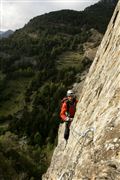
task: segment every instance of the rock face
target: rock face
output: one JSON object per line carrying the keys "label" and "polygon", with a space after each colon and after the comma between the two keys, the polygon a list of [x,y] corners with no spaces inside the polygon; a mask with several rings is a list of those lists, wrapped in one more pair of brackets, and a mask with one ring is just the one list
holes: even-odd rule
{"label": "rock face", "polygon": [[55,150],[53,155],[51,164],[47,172],[43,177],[43,180],[49,179],[50,180],[98,180],[102,179],[103,180],[107,179],[112,180],[120,180],[120,1],[119,1],[109,25],[106,33],[98,50],[94,61],[86,78],[82,92],[78,102],[76,114],[71,126],[71,131],[67,146],[65,148],[65,143],[63,137],[64,128],[64,124],[60,125],[59,132],[58,145]]}

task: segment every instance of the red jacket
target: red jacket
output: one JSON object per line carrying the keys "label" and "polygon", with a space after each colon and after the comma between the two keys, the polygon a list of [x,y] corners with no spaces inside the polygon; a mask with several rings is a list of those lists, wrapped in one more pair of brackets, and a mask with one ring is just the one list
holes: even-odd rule
{"label": "red jacket", "polygon": [[[60,116],[63,121],[66,121],[66,119],[69,115],[70,118],[73,118],[75,114],[76,109],[76,105],[78,101],[76,100],[72,101],[74,102],[67,102],[67,101],[63,102],[61,109]],[[69,109],[67,104],[67,103],[69,104]]]}

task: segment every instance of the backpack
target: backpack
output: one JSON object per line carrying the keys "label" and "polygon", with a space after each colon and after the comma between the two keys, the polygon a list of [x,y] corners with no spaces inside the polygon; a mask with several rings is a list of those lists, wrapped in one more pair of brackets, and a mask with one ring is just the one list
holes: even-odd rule
{"label": "backpack", "polygon": [[[67,104],[68,109],[69,111],[69,106],[70,106],[69,102],[68,97],[64,97],[61,101],[61,106],[59,107],[62,107],[62,105],[65,101]],[[76,102],[76,96],[73,101]]]}
{"label": "backpack", "polygon": [[[61,103],[60,110],[61,110],[63,103],[66,102],[67,106],[67,111],[69,114],[70,103],[68,99],[68,97],[64,97],[61,101]],[[74,102],[76,102],[76,96],[74,99]]]}
{"label": "backpack", "polygon": [[61,100],[61,104],[60,109],[61,109],[64,102],[66,102],[67,106],[67,111],[69,111],[70,103],[69,105],[68,97],[65,97]]}

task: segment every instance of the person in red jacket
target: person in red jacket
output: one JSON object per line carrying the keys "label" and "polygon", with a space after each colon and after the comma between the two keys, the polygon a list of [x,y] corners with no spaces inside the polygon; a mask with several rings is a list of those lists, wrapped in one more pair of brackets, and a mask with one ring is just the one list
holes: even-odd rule
{"label": "person in red jacket", "polygon": [[61,116],[62,121],[66,122],[64,136],[65,140],[67,141],[69,137],[70,127],[70,125],[74,117],[76,109],[76,105],[78,101],[77,101],[75,97],[75,92],[74,94],[73,90],[68,90],[67,93],[67,97],[62,100],[62,105],[60,113],[60,118]]}

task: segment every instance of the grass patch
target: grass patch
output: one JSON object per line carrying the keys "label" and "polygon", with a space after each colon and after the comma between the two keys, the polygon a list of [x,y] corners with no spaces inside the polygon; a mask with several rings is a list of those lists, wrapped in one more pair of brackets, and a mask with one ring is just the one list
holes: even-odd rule
{"label": "grass patch", "polygon": [[70,52],[69,51],[64,53],[59,57],[59,59],[57,61],[57,69],[60,70],[66,68],[72,67],[76,68],[81,64],[83,56],[83,54],[81,54],[81,53],[77,51],[73,52],[74,51]]}

